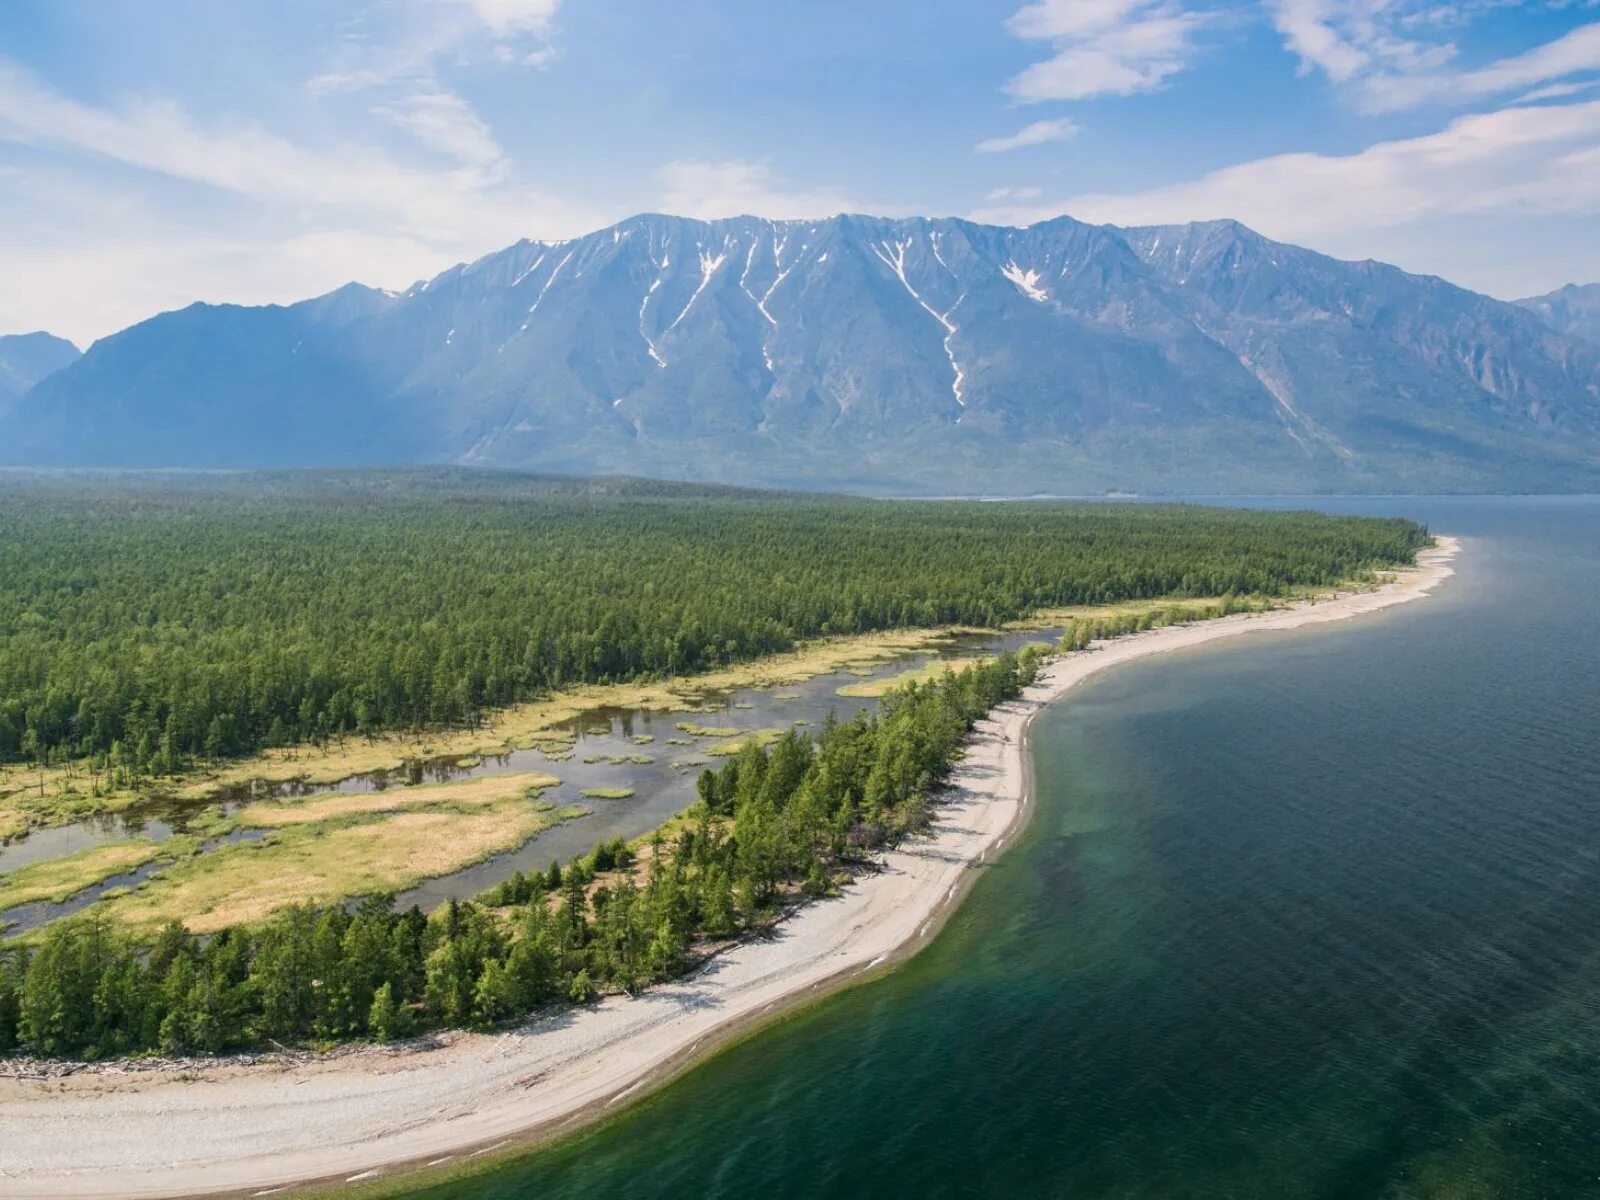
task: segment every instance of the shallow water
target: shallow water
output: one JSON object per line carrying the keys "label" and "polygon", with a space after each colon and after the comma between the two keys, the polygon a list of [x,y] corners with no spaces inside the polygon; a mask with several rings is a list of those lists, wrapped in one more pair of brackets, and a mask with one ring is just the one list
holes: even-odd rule
{"label": "shallow water", "polygon": [[1600,501],[1408,499],[1318,505],[1417,516],[1467,539],[1459,575],[1428,600],[1341,624],[1224,643],[1137,664],[1094,679],[1035,723],[1038,807],[1027,835],[989,871],[932,947],[890,977],[839,995],[727,1052],[608,1126],[476,1179],[416,1194],[434,1199],[633,1196],[1451,1197],[1600,1197],[1600,738],[1600,612]]}

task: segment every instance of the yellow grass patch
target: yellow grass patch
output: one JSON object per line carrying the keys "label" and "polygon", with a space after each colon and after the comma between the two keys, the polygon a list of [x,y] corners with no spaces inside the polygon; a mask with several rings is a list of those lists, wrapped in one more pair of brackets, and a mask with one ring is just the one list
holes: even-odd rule
{"label": "yellow grass patch", "polygon": [[924,683],[940,679],[947,670],[961,670],[968,666],[991,661],[981,658],[950,662],[936,661],[914,669],[844,685],[836,689],[836,694],[843,697],[858,698],[879,698],[891,691],[915,683]]}
{"label": "yellow grass patch", "polygon": [[737,754],[749,745],[767,746],[784,736],[789,731],[784,728],[763,728],[743,732],[737,736],[712,744],[704,749],[707,755],[721,757],[731,756]]}
{"label": "yellow grass patch", "polygon": [[28,865],[0,877],[0,910],[43,900],[60,903],[74,895],[112,876],[134,870],[161,855],[158,844],[146,838],[94,847],[55,859]]}
{"label": "yellow grass patch", "polygon": [[202,933],[260,920],[290,905],[308,902],[330,902],[352,896],[402,890],[428,878],[447,874],[493,855],[516,848],[538,832],[583,810],[514,801],[471,811],[435,810],[403,813],[380,820],[326,827],[300,826],[281,829],[259,842],[234,843],[173,867],[138,890],[103,904],[105,914],[131,926],[149,928],[173,919],[181,920],[191,932]]}
{"label": "yellow grass patch", "polygon": [[1174,609],[1198,610],[1214,607],[1221,603],[1222,597],[1202,597],[1135,600],[1108,604],[1071,606],[1041,610],[1032,617],[1008,624],[1007,628],[1016,630],[1051,629],[1063,626],[1074,620],[1088,618],[1108,618]]}
{"label": "yellow grass patch", "polygon": [[734,736],[742,732],[738,726],[713,726],[684,721],[678,722],[676,726],[679,730],[689,734],[693,737],[712,738],[725,738]]}
{"label": "yellow grass patch", "polygon": [[235,814],[234,821],[242,826],[276,828],[445,805],[464,807],[486,806],[526,797],[560,784],[560,778],[543,772],[522,772],[502,775],[487,775],[454,782],[393,788],[371,793],[323,793],[301,798],[253,804]]}

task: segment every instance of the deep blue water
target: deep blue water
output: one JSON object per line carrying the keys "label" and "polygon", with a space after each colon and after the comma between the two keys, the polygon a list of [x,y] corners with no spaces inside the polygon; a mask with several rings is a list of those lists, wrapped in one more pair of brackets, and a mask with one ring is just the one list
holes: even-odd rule
{"label": "deep blue water", "polygon": [[1371,1197],[1600,1197],[1600,570],[1600,500],[1399,500],[1316,501],[1318,507],[1411,515],[1467,540],[1458,575],[1428,600],[1332,627],[1247,638],[1131,666],[1096,680],[1045,714],[1034,729],[1039,803],[1027,836],[990,870],[934,945],[892,976],[838,996],[716,1058],[614,1123],[485,1176],[424,1194],[442,1198],[754,1196]]}

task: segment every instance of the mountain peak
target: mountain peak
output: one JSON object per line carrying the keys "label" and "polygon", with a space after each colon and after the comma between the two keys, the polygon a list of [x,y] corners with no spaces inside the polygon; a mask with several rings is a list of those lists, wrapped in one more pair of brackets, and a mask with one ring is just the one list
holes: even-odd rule
{"label": "mountain peak", "polygon": [[31,333],[0,336],[0,415],[4,414],[21,396],[48,376],[68,366],[79,358],[81,353],[71,341],[40,331]]}
{"label": "mountain peak", "polygon": [[1570,283],[1546,295],[1531,297],[1516,301],[1518,305],[1533,312],[1551,328],[1564,335],[1582,339],[1592,344],[1600,345],[1600,283],[1582,284]]}

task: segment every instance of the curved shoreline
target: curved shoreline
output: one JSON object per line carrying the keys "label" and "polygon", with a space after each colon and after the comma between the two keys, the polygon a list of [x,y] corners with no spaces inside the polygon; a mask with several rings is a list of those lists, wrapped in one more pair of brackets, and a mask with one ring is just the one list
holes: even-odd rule
{"label": "curved shoreline", "polygon": [[938,932],[987,862],[1018,836],[1032,809],[1032,762],[1024,748],[1036,714],[1087,679],[1126,662],[1252,632],[1295,628],[1355,616],[1421,597],[1448,575],[1458,542],[1444,538],[1419,555],[1419,565],[1374,591],[1134,635],[1049,664],[1022,699],[1003,706],[979,726],[928,837],[885,855],[886,869],[849,888],[840,898],[802,908],[768,940],[738,945],[689,976],[634,997],[611,997],[592,1008],[562,1012],[500,1034],[449,1034],[434,1048],[372,1049],[315,1061],[76,1075],[57,1081],[0,1079],[1,1193],[11,1197],[148,1197],[277,1192],[307,1184],[378,1183],[420,1168],[473,1166],[597,1119],[784,1013],[910,956]]}

